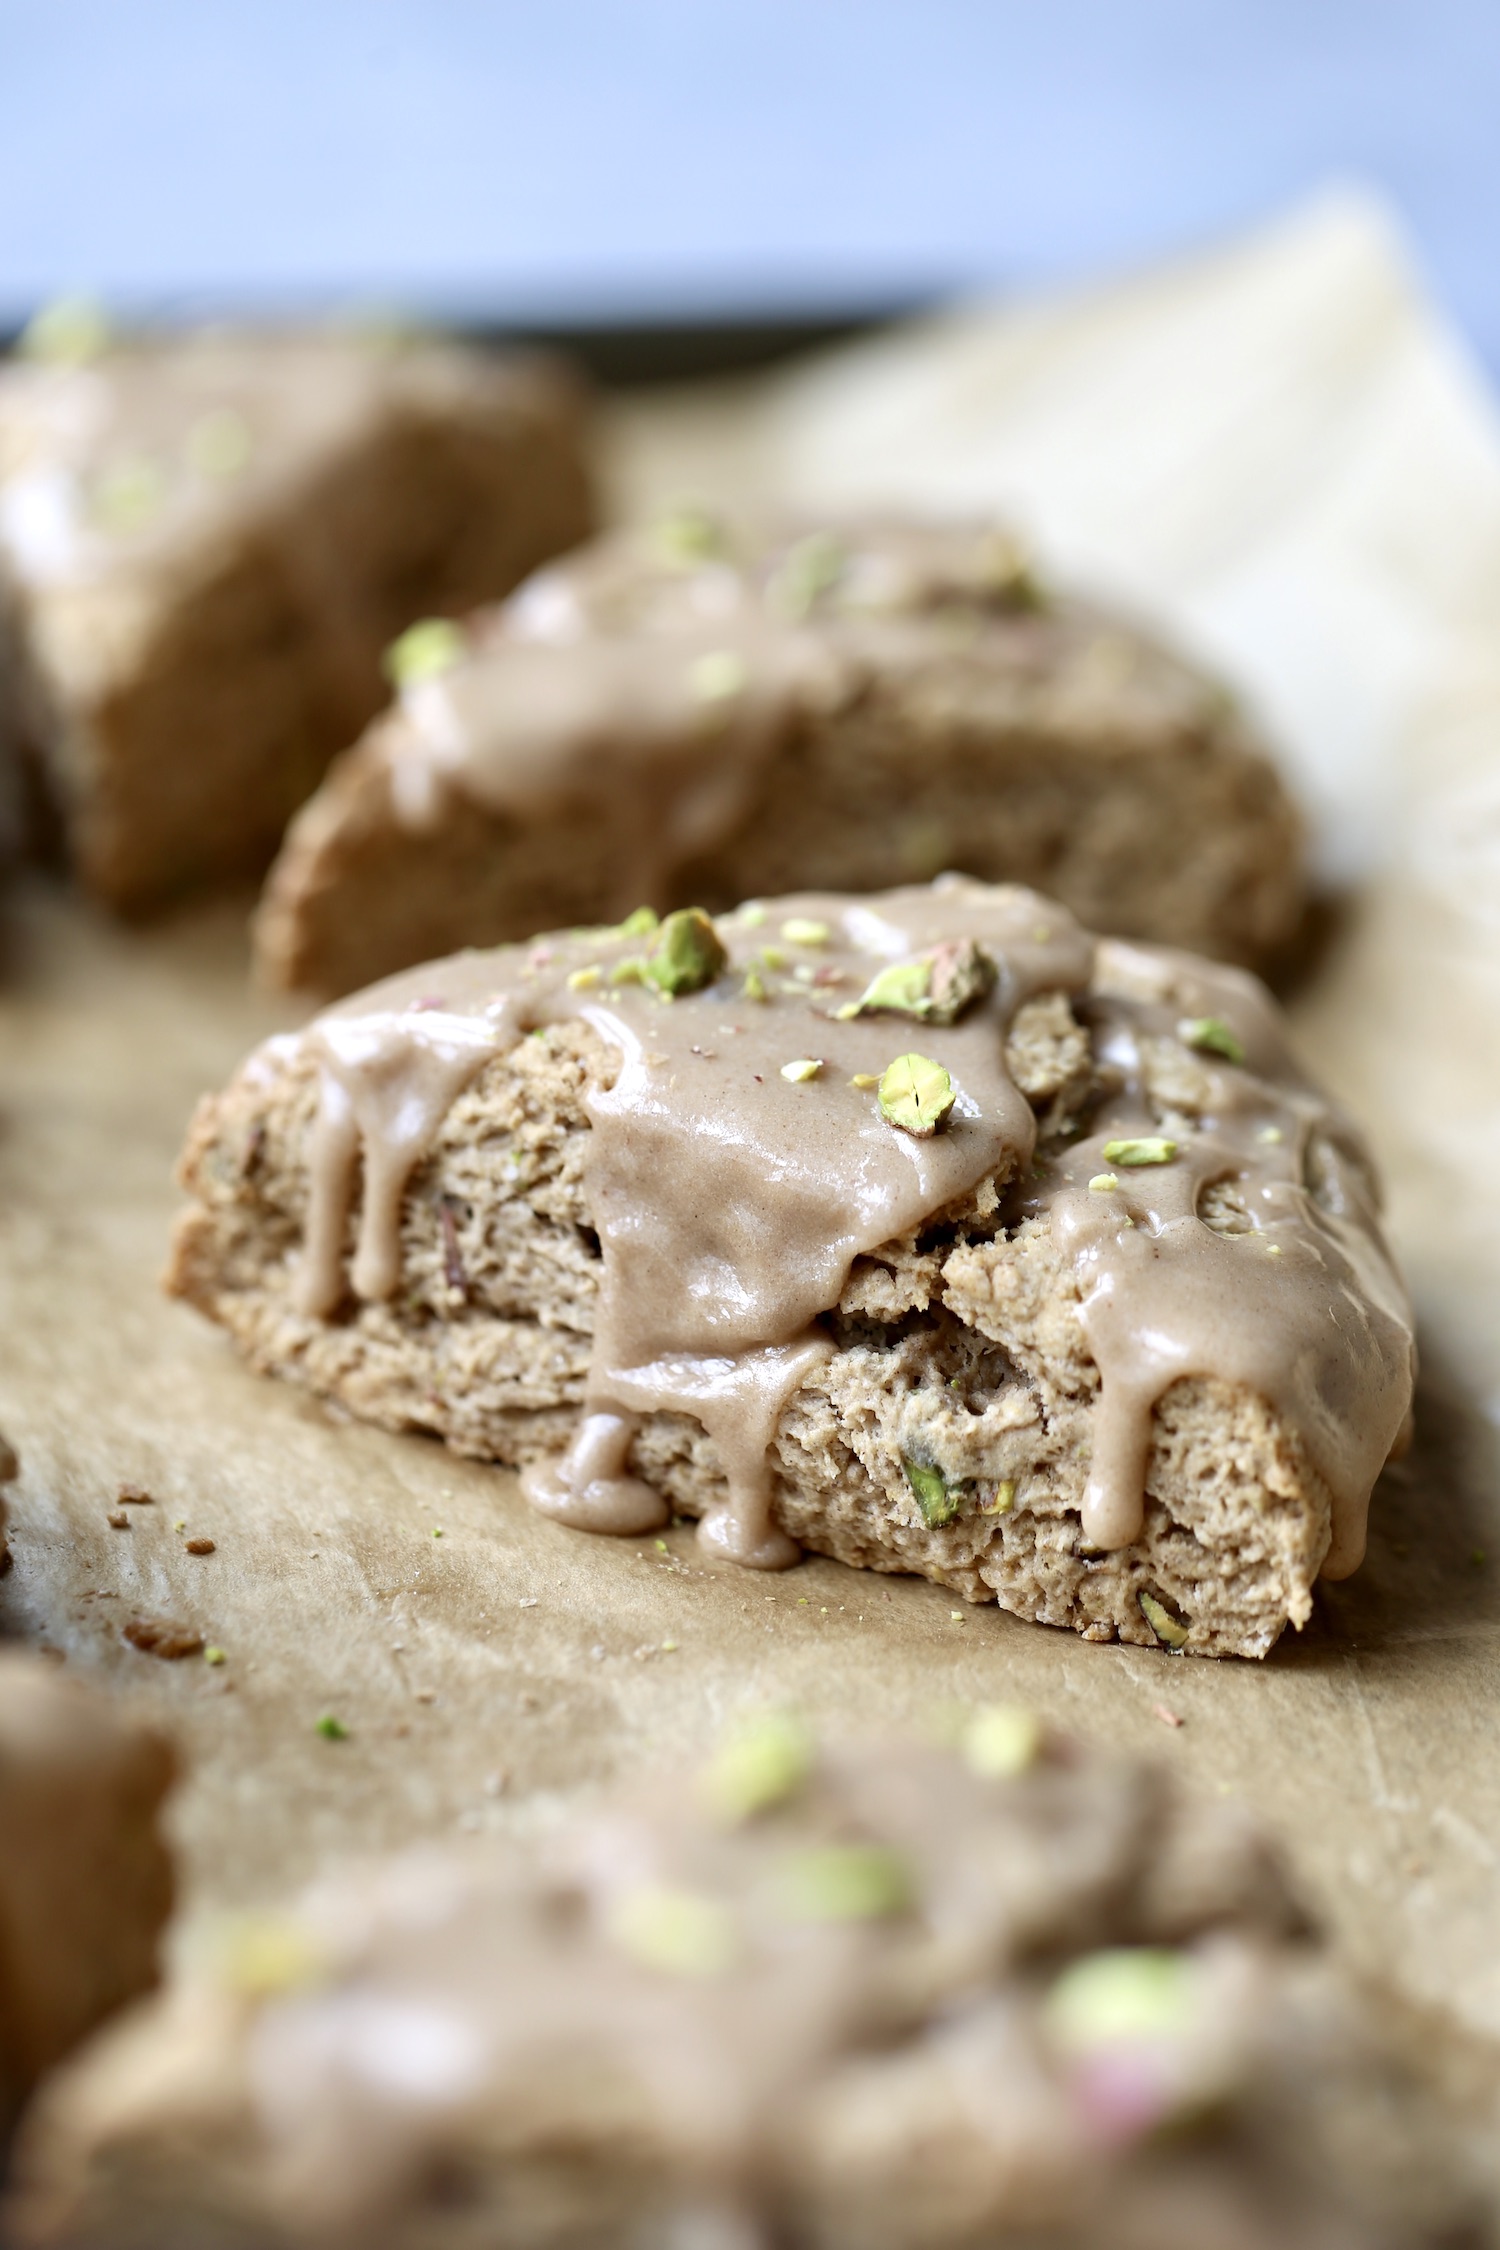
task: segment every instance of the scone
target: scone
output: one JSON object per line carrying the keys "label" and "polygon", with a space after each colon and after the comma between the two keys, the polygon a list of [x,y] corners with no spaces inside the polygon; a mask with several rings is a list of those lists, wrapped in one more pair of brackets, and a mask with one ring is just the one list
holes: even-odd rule
{"label": "scone", "polygon": [[1188,1804],[1154,1771],[1046,1745],[1026,1713],[993,1706],[969,1719],[963,1750],[852,1747],[815,1757],[793,1721],[773,1718],[729,1743],[709,1771],[576,1819],[542,1846],[433,1850],[330,1880],[298,1909],[237,1926],[200,1968],[52,2082],[23,2133],[10,2221],[17,2250],[478,2250],[983,2250],[986,2245],[1202,2244],[1216,2250],[1372,2250],[1477,2239],[1460,2130],[1311,1939],[1271,1858],[1240,1817]]}
{"label": "scone", "polygon": [[257,956],[267,982],[335,994],[465,944],[488,946],[544,928],[615,919],[644,899],[658,909],[814,888],[873,889],[954,870],[1041,886],[1094,927],[1260,966],[1289,940],[1303,899],[1301,826],[1271,761],[1224,691],[1118,615],[1040,586],[1004,536],[988,525],[886,520],[762,539],[687,517],[646,532],[618,532],[539,574],[502,607],[412,640],[400,699],[337,764],[290,831],[257,917]]}
{"label": "scone", "polygon": [[529,1497],[549,1515],[589,1530],[637,1534],[683,1511],[712,1550],[757,1567],[782,1567],[805,1545],[876,1570],[922,1572],[966,1596],[1098,1638],[1257,1656],[1308,1614],[1314,1579],[1357,1567],[1370,1488],[1407,1422],[1412,1382],[1411,1316],[1379,1231],[1370,1163],[1358,1135],[1296,1068],[1275,1006],[1251,977],[1180,954],[1091,939],[1055,902],[956,878],[862,899],[807,893],[712,920],[695,909],[454,958],[389,981],[258,1050],[192,1125],[169,1287],[226,1327],[251,1360],[392,1429],[433,1431],[466,1455],[525,1466]]}
{"label": "scone", "polygon": [[170,1911],[173,1875],[157,1819],[173,1773],[173,1758],[164,1741],[37,1658],[0,1648],[0,2147],[16,2111],[36,2082],[104,2018],[156,1982],[158,1941]]}
{"label": "scone", "polygon": [[381,652],[419,615],[493,599],[592,527],[580,397],[570,378],[551,363],[483,354],[450,344],[343,333],[197,333],[111,340],[76,321],[41,325],[53,353],[0,366],[0,735],[42,772],[83,883],[115,908],[140,909],[216,876],[258,873],[275,851],[288,817],[386,698]]}

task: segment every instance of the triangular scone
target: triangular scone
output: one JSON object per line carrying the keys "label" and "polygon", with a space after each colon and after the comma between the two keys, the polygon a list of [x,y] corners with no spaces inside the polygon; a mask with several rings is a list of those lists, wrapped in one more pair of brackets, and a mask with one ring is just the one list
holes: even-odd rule
{"label": "triangular scone", "polygon": [[157,1948],[173,1899],[171,1865],[157,1819],[176,1764],[165,1740],[36,1657],[0,1648],[0,2150],[22,2101],[35,2084],[108,2015],[147,1990],[157,1979]]}
{"label": "triangular scone", "polygon": [[1357,1567],[1370,1487],[1407,1421],[1412,1381],[1411,1316],[1379,1233],[1369,1162],[1358,1136],[1299,1073],[1274,1004],[1252,977],[1180,954],[1090,939],[1062,909],[1026,890],[951,879],[862,899],[808,893],[711,921],[697,909],[450,959],[386,982],[256,1053],[192,1126],[170,1287],[227,1327],[251,1359],[391,1428],[434,1431],[467,1455],[525,1465],[528,1494],[543,1511],[586,1529],[639,1533],[682,1511],[714,1550],[763,1568],[794,1560],[799,1543],[875,1569],[922,1572],[965,1595],[1091,1636],[1257,1656],[1309,1612],[1313,1580]]}
{"label": "triangular scone", "polygon": [[440,1846],[327,1873],[313,1892],[198,1945],[170,1987],[51,2082],[26,2124],[4,2219],[15,2250],[243,2244],[246,2250],[702,2250],[1158,2250],[1411,2250],[1483,2242],[1480,2101],[1448,2091],[1470,2060],[1461,2047],[1361,1988],[1308,1925],[1274,1857],[1241,1811],[1192,1801],[1163,1770],[1052,1739],[1024,1709],[990,1705],[960,1723],[952,1750],[878,1739],[820,1751],[791,1718],[770,1715],[730,1738],[706,1770],[669,1772],[648,1791],[610,1793],[538,1833]]}
{"label": "triangular scone", "polygon": [[64,361],[21,357],[0,370],[0,726],[43,766],[83,882],[111,905],[134,910],[215,875],[256,873],[274,852],[288,817],[385,699],[381,652],[415,617],[495,598],[591,527],[579,394],[561,369],[436,342],[344,333],[213,332],[112,341],[92,334]]}
{"label": "triangular scone", "polygon": [[811,888],[872,889],[953,870],[1044,887],[1092,926],[1259,966],[1290,938],[1302,901],[1301,827],[1273,765],[1222,689],[1118,614],[1037,584],[1005,537],[985,525],[874,519],[796,536],[755,537],[691,519],[605,538],[551,569],[445,642],[423,641],[399,701],[335,767],[290,831],[257,918],[258,964],[269,983],[333,994],[458,947],[516,940],[536,929],[615,918],[644,899],[659,909]]}

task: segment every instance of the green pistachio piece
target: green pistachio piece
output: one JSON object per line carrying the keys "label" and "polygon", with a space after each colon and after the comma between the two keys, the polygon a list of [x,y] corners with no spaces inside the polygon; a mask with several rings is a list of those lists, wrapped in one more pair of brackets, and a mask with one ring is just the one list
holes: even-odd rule
{"label": "green pistachio piece", "polygon": [[1144,1617],[1158,1640],[1172,1650],[1182,1650],[1189,1637],[1189,1627],[1174,1617],[1159,1598],[1144,1590],[1138,1593],[1138,1604]]}
{"label": "green pistachio piece", "polygon": [[738,1929],[732,1912],[724,1903],[694,1891],[663,1886],[644,1886],[628,1893],[616,1903],[609,1921],[609,1934],[620,1949],[641,1966],[684,1978],[705,1979],[720,1976],[733,1966],[740,1950]]}
{"label": "green pistachio piece", "polygon": [[655,909],[648,905],[641,905],[616,926],[615,934],[621,937],[629,937],[653,934],[660,926],[659,917]]}
{"label": "green pistachio piece", "polygon": [[818,1076],[823,1066],[819,1058],[798,1058],[781,1066],[780,1073],[783,1079],[791,1083],[798,1084],[810,1082]]}
{"label": "green pistachio piece", "polygon": [[828,923],[811,918],[791,917],[780,923],[780,934],[788,943],[801,947],[821,947],[828,943],[832,933]]}
{"label": "green pistachio piece", "polygon": [[896,1058],[887,1068],[879,1081],[878,1098],[881,1113],[889,1124],[920,1139],[930,1138],[947,1122],[957,1096],[949,1074],[943,1066],[919,1054],[909,1053]]}
{"label": "green pistachio piece", "polygon": [[891,964],[877,973],[860,998],[837,1011],[842,1020],[873,1013],[898,1013],[945,1026],[953,1024],[973,1004],[987,995],[995,986],[997,971],[994,959],[971,939],[946,943],[910,961]]}
{"label": "green pistachio piece", "polygon": [[1179,1039],[1195,1050],[1217,1054],[1237,1066],[1245,1064],[1245,1050],[1242,1042],[1230,1026],[1221,1018],[1209,1016],[1181,1020],[1176,1027]]}
{"label": "green pistachio piece", "polygon": [[724,1821],[736,1824],[791,1798],[809,1775],[813,1761],[813,1743],[804,1725],[790,1713],[769,1713],[722,1745],[703,1775],[703,1791],[712,1810]]}
{"label": "green pistachio piece", "polygon": [[951,1522],[959,1512],[962,1495],[958,1488],[950,1487],[944,1474],[936,1467],[903,1454],[902,1467],[925,1523],[930,1528],[940,1528]]}
{"label": "green pistachio piece", "polygon": [[888,1847],[872,1843],[817,1846],[788,1856],[782,1864],[777,1893],[784,1912],[792,1919],[811,1921],[844,1921],[877,1919],[903,1911],[912,1904],[913,1888],[910,1872],[900,1855]]}
{"label": "green pistachio piece", "polygon": [[1171,1162],[1177,1154],[1177,1142],[1160,1136],[1116,1140],[1106,1143],[1103,1153],[1107,1163],[1130,1168],[1161,1165]]}
{"label": "green pistachio piece", "polygon": [[166,497],[166,479],[160,466],[149,454],[133,454],[119,459],[103,470],[92,491],[92,514],[107,531],[125,536],[143,529],[160,510]]}
{"label": "green pistachio piece", "polygon": [[978,1708],[964,1730],[961,1746],[965,1760],[973,1771],[987,1778],[1011,1778],[1034,1766],[1043,1746],[1043,1729],[1036,1715],[1020,1705],[994,1704]]}
{"label": "green pistachio piece", "polygon": [[609,984],[616,987],[647,982],[648,964],[644,956],[632,955],[615,962],[609,972]]}
{"label": "green pistachio piece", "polygon": [[831,590],[842,575],[848,559],[843,545],[831,532],[817,531],[795,542],[786,552],[768,582],[765,595],[769,606],[778,614],[794,623],[806,617],[824,594]]}
{"label": "green pistachio piece", "polygon": [[271,1913],[249,1913],[236,1917],[220,1929],[214,1949],[214,1967],[220,1984],[247,1999],[260,2000],[314,1986],[326,1980],[332,1965],[311,1931],[289,1916]]}
{"label": "green pistachio piece", "polygon": [[660,993],[677,997],[696,992],[715,982],[729,964],[727,952],[710,917],[699,908],[686,908],[668,915],[661,925],[656,944],[646,962],[644,976]]}
{"label": "green pistachio piece", "polygon": [[1118,1180],[1114,1174],[1106,1172],[1091,1176],[1088,1182],[1088,1187],[1091,1192],[1101,1194],[1111,1193],[1118,1188]]}
{"label": "green pistachio piece", "polygon": [[325,1740],[336,1742],[348,1740],[350,1729],[333,1713],[325,1713],[317,1720],[314,1731]]}
{"label": "green pistachio piece", "polygon": [[1080,2058],[1112,2047],[1180,2038],[1190,2029],[1196,2012],[1197,1982],[1191,1958],[1178,1950],[1156,1947],[1105,1948],[1076,1959],[1056,1980],[1044,2003],[1044,2019],[1051,2037],[1065,2053]]}
{"label": "green pistachio piece", "polygon": [[384,652],[383,667],[390,682],[399,691],[451,669],[462,659],[465,644],[462,631],[452,620],[440,618],[429,618],[415,622],[393,641]]}
{"label": "green pistachio piece", "polygon": [[27,323],[16,347],[22,357],[57,365],[83,365],[102,356],[111,342],[111,329],[107,316],[97,302],[84,296],[62,297],[38,309]]}
{"label": "green pistachio piece", "polygon": [[598,964],[587,964],[570,972],[566,980],[569,990],[585,990],[595,988],[602,983],[602,970]]}
{"label": "green pistachio piece", "polygon": [[752,959],[747,966],[742,985],[742,996],[750,1001],[763,1003],[768,999],[768,993],[762,965],[758,959]]}
{"label": "green pistachio piece", "polygon": [[209,412],[193,422],[187,434],[186,451],[189,464],[198,475],[211,480],[227,482],[240,475],[248,465],[254,447],[251,432],[243,416],[228,408]]}
{"label": "green pistachio piece", "polygon": [[731,701],[743,694],[749,682],[749,668],[744,658],[735,651],[725,649],[706,652],[695,659],[689,667],[689,684],[691,692],[698,701],[709,704]]}
{"label": "green pistachio piece", "polygon": [[660,552],[671,562],[684,568],[721,556],[725,550],[724,528],[708,511],[700,507],[685,506],[674,510],[659,521],[654,532]]}
{"label": "green pistachio piece", "polygon": [[981,1505],[979,1514],[997,1516],[1009,1513],[1014,1504],[1016,1487],[1014,1480],[1006,1479],[997,1481],[992,1500]]}

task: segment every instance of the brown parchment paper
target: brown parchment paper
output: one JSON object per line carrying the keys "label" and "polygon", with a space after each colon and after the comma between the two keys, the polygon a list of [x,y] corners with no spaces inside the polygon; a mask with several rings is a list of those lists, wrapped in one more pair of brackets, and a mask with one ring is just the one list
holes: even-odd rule
{"label": "brown parchment paper", "polygon": [[[110,927],[56,887],[32,886],[14,902],[0,1002],[0,1422],[22,1455],[0,1629],[44,1644],[176,1730],[189,1764],[175,1812],[189,1922],[291,1887],[338,1855],[447,1834],[533,1826],[612,1778],[698,1753],[744,1707],[791,1699],[829,1729],[913,1724],[957,1701],[1020,1698],[1063,1726],[1161,1758],[1208,1791],[1241,1795],[1281,1834],[1310,1897],[1366,1965],[1480,2030],[1500,2033],[1500,1516],[1493,1403],[1500,1398],[1500,952],[1478,815],[1432,824],[1437,775],[1483,797],[1499,736],[1500,668],[1481,629],[1500,583],[1500,468],[1482,493],[1469,464],[1458,482],[1493,508],[1491,552],[1468,510],[1469,569],[1421,612],[1425,665],[1365,694],[1385,809],[1343,857],[1354,890],[1295,1009],[1309,1057],[1370,1122],[1391,1178],[1393,1225],[1419,1299],[1426,1357],[1416,1450],[1379,1488],[1365,1570],[1320,1597],[1315,1622],[1259,1666],[1084,1644],[910,1581],[877,1579],[818,1559],[769,1580],[701,1562],[689,1530],[623,1543],[572,1534],[529,1513],[509,1476],[336,1419],[303,1395],[248,1373],[221,1338],[155,1287],[175,1197],[169,1174],[194,1099],[290,1014],[250,995],[239,900],[143,933]],[[889,345],[802,378],[631,402],[613,418],[613,471],[622,507],[706,493],[814,492],[807,457],[844,495],[880,485],[849,436],[890,427]],[[1350,651],[1288,689],[1265,618],[1240,643],[1210,602],[1186,619],[1158,554],[1140,597],[1228,655],[1281,718],[1327,831],[1364,769],[1335,724]],[[1175,362],[1195,298],[1278,361],[1286,308],[1235,295],[1236,254],[1094,306],[1097,354],[1146,350],[1153,320],[1175,320]],[[1351,281],[1347,368],[1370,370],[1386,346],[1356,316],[1381,246],[1364,215],[1319,213],[1255,249],[1252,296],[1273,299],[1318,229],[1319,300]],[[162,1662],[127,1645],[120,1627],[135,1614],[180,1618],[226,1652],[224,1664]],[[967,369],[972,414],[986,325],[904,340],[929,387]],[[1261,576],[1275,579],[1273,517],[1307,543],[1307,494],[1289,472],[1250,514]],[[1194,524],[1213,525],[1200,481],[1208,445],[1157,469],[1159,497],[1189,478]],[[1409,530],[1423,534],[1432,464],[1413,445]],[[152,1492],[120,1531],[106,1521],[122,1482]],[[1089,334],[1087,300],[1056,315],[1072,353]],[[1281,367],[1282,393],[1304,398],[1297,443],[1312,446],[1308,384]],[[1101,459],[1097,398],[1084,390],[1074,414]],[[999,325],[999,349],[1037,358],[1046,342]],[[1399,549],[1399,493],[1383,492],[1381,521]],[[1045,539],[1049,512],[1034,491],[1025,511]],[[316,1732],[325,1713],[349,1729],[341,1742]]]}

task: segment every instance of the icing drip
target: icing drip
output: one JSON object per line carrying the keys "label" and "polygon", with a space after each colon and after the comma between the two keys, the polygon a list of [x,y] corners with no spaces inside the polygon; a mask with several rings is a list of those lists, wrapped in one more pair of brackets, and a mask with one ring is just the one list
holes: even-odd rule
{"label": "icing drip", "polygon": [[[651,937],[613,928],[456,958],[389,981],[319,1020],[310,1033],[322,1071],[301,1305],[325,1318],[344,1298],[347,1225],[362,1164],[363,1202],[348,1286],[369,1301],[398,1287],[402,1197],[454,1099],[488,1061],[529,1031],[570,1019],[588,1022],[619,1060],[613,1081],[587,1090],[586,1194],[602,1260],[585,1411],[571,1449],[526,1473],[532,1504],[579,1528],[635,1534],[663,1521],[665,1502],[630,1470],[641,1418],[668,1411],[694,1418],[715,1444],[729,1492],[699,1531],[709,1549],[755,1567],[780,1567],[796,1554],[775,1520],[771,1446],[786,1406],[832,1345],[819,1320],[838,1304],[855,1260],[922,1228],[993,1181],[1014,1220],[1044,1218],[1076,1279],[1079,1323],[1100,1379],[1082,1524],[1086,1545],[1119,1549],[1141,1537],[1155,1405],[1182,1378],[1217,1379],[1268,1400],[1331,1495],[1330,1576],[1358,1566],[1368,1491],[1404,1421],[1412,1386],[1410,1317],[1380,1238],[1359,1141],[1295,1068],[1276,1012],[1254,980],[1185,956],[1087,939],[1063,911],[1027,892],[951,880],[868,900],[799,896],[719,922],[728,965],[710,988],[668,1002],[640,979]],[[1096,1078],[1085,1139],[1059,1144],[1033,1169],[1036,1120],[1005,1066],[1006,1030],[1028,997],[1067,993],[1091,1028]],[[880,969],[970,939],[998,965],[995,985],[949,1025],[846,1009]],[[920,1140],[886,1123],[872,1088],[888,1062],[914,1048],[943,1064],[957,1093],[945,1130]]]}

